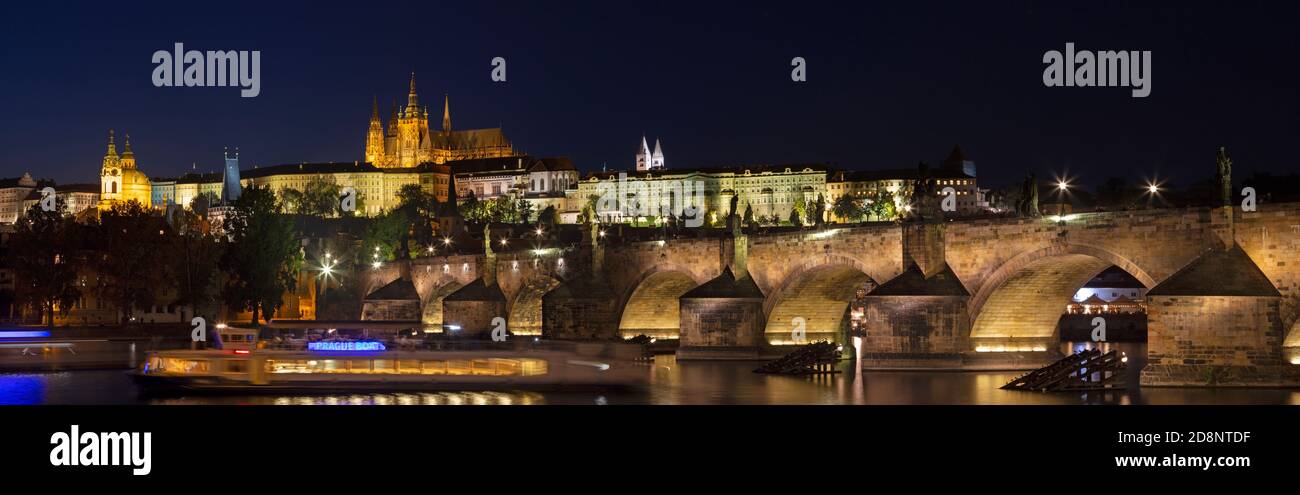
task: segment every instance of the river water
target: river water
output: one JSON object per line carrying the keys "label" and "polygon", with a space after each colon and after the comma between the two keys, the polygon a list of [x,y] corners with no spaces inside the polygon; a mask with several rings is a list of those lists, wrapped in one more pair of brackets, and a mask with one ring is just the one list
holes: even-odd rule
{"label": "river water", "polygon": [[[903,371],[858,371],[851,361],[842,361],[839,374],[816,377],[771,376],[753,373],[756,362],[677,362],[673,356],[660,356],[645,365],[650,384],[645,390],[613,393],[485,392],[374,393],[307,396],[209,396],[203,395],[160,398],[143,398],[124,370],[93,370],[37,373],[0,373],[0,404],[242,404],[265,405],[427,405],[485,404],[780,404],[789,405],[874,404],[1002,405],[1129,404],[1300,404],[1300,389],[1203,389],[1169,388],[1134,389],[1101,393],[1045,393],[1001,390],[1000,387],[1021,373],[1015,372]],[[1130,367],[1130,383],[1136,383],[1136,367]]]}

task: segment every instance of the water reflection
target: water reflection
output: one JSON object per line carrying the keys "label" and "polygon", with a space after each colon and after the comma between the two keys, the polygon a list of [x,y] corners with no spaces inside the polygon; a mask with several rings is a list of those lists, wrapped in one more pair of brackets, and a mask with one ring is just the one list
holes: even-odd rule
{"label": "water reflection", "polygon": [[[660,356],[645,365],[650,384],[645,390],[629,392],[540,392],[460,391],[344,394],[303,396],[193,396],[144,399],[123,371],[75,371],[52,373],[0,374],[0,404],[124,404],[135,403],[172,404],[307,405],[431,405],[650,404],[904,404],[949,405],[1189,404],[1300,404],[1300,391],[1283,389],[1205,389],[1159,388],[1099,392],[1047,393],[1003,390],[999,388],[1022,373],[1016,372],[905,371],[860,371],[851,359],[841,362],[838,374],[802,377],[755,374],[753,362],[679,362],[672,356]],[[1143,344],[1106,344],[1129,355],[1128,383],[1137,384],[1138,372],[1146,357]]]}

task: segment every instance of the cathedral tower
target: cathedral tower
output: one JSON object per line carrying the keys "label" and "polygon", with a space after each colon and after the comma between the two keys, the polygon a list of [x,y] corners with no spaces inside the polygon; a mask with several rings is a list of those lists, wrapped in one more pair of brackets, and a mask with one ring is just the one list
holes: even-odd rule
{"label": "cathedral tower", "polygon": [[378,113],[377,100],[376,96],[372,103],[372,114],[367,135],[365,157],[366,162],[378,165],[384,160],[385,132]]}

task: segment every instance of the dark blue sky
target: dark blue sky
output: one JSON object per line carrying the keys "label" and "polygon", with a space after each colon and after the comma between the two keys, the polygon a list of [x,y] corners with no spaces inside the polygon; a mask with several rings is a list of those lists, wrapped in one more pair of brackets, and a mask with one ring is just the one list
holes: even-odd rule
{"label": "dark blue sky", "polygon": [[[886,5],[798,2],[591,3],[462,1],[458,2],[307,4],[200,2],[129,6],[115,1],[66,6],[7,5],[0,27],[0,169],[0,176],[33,175],[69,182],[95,182],[108,128],[131,134],[140,165],[150,176],[176,176],[190,169],[217,170],[223,146],[241,147],[244,166],[361,159],[372,94],[378,96],[386,119],[390,100],[404,98],[409,71],[416,71],[422,100],[438,112],[444,91],[451,94],[455,128],[502,126],[517,148],[536,155],[570,155],[583,170],[630,167],[641,134],[662,138],[670,167],[740,163],[831,162],[850,169],[894,168],[941,160],[956,142],[978,163],[982,184],[1009,182],[1031,169],[1046,177],[1062,169],[1088,183],[1116,174],[1135,180],[1156,173],[1185,182],[1212,174],[1214,147],[1227,145],[1242,175],[1258,170],[1296,171],[1294,147],[1300,103],[1295,4],[1228,2],[1191,6],[1131,7],[1125,2],[899,2]],[[233,88],[154,88],[150,55],[177,42],[198,50],[261,50],[261,96],[241,99]],[[1152,96],[1137,100],[1122,88],[1047,88],[1042,85],[1043,52],[1064,49],[1066,41],[1090,50],[1152,50]],[[508,60],[508,83],[490,82],[490,61],[496,55]],[[808,60],[808,83],[790,82],[790,58]]]}

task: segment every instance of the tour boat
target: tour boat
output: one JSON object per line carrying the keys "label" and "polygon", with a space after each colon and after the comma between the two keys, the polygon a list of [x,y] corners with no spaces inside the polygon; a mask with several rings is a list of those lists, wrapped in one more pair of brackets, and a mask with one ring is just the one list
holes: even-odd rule
{"label": "tour boat", "polygon": [[534,345],[456,350],[389,350],[385,343],[376,341],[319,341],[308,343],[306,349],[290,350],[243,348],[212,350],[172,350],[151,352],[132,375],[147,391],[197,391],[251,393],[319,393],[369,391],[524,389],[573,389],[635,388],[644,384],[649,370],[635,361],[640,350],[624,344],[584,343],[558,343],[554,345]]}

